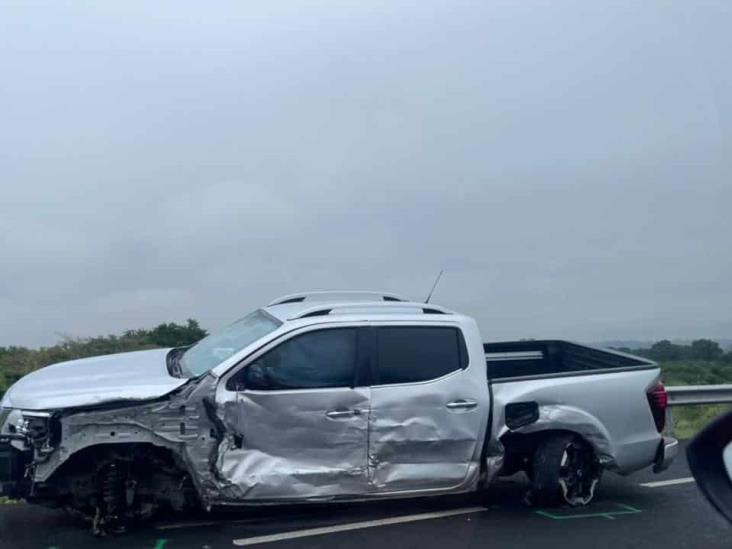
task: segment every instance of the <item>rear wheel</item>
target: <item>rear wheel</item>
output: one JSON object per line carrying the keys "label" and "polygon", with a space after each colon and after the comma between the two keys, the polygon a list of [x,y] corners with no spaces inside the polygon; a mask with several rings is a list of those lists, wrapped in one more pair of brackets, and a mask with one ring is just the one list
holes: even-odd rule
{"label": "rear wheel", "polygon": [[569,434],[563,434],[550,437],[541,442],[535,450],[532,466],[533,475],[530,499],[534,505],[550,505],[567,504],[571,506],[586,506],[592,499],[601,475],[602,469],[591,446],[579,437]]}

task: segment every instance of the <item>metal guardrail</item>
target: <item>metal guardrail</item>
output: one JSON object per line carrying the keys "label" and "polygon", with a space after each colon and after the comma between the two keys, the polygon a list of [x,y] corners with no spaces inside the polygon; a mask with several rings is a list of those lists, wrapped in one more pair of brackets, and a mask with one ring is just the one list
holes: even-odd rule
{"label": "metal guardrail", "polygon": [[732,384],[726,384],[724,385],[676,386],[666,387],[669,407],[670,406],[702,405],[732,403]]}
{"label": "metal guardrail", "polygon": [[672,408],[678,406],[701,405],[726,404],[732,404],[732,384],[727,384],[723,385],[672,386],[666,387],[668,398],[668,406],[666,410],[666,432],[673,437],[674,434],[674,425]]}

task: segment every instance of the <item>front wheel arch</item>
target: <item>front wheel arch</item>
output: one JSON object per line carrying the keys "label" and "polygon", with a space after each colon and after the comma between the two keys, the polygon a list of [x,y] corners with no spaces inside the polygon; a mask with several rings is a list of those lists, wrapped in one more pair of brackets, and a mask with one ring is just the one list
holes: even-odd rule
{"label": "front wheel arch", "polygon": [[54,496],[55,503],[74,511],[78,515],[94,519],[96,524],[99,515],[108,504],[110,468],[119,472],[121,483],[139,485],[139,502],[145,501],[144,510],[137,504],[127,506],[125,519],[144,518],[152,514],[161,506],[176,509],[200,506],[200,500],[187,467],[170,449],[147,443],[103,443],[83,448],[69,457],[51,476],[45,484]]}

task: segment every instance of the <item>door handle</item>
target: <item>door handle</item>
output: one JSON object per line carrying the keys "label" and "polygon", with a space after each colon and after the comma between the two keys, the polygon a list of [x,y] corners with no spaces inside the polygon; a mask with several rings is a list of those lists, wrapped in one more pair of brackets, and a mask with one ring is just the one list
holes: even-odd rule
{"label": "door handle", "polygon": [[362,410],[354,409],[350,410],[333,410],[326,412],[326,416],[331,419],[341,419],[352,418],[360,415]]}
{"label": "door handle", "polygon": [[473,400],[458,399],[458,400],[453,401],[446,404],[446,407],[451,410],[460,409],[464,409],[468,410],[477,407],[477,402]]}

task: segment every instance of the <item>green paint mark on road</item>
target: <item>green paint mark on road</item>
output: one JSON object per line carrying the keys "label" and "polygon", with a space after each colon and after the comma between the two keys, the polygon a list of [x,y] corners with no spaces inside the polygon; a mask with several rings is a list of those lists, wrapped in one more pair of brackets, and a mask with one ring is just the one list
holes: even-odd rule
{"label": "green paint mark on road", "polygon": [[167,539],[163,538],[159,539],[158,539],[154,548],[155,549],[164,549],[165,546],[167,542]]}
{"label": "green paint mark on road", "polygon": [[537,510],[536,513],[541,516],[555,520],[579,519],[584,518],[604,518],[614,520],[616,516],[636,514],[641,513],[641,510],[631,506],[623,504],[617,504],[619,510],[614,510],[605,512],[589,513],[564,515],[552,513],[542,510]]}
{"label": "green paint mark on road", "polygon": [[4,496],[0,496],[0,505],[11,505],[20,503],[22,501],[18,500],[10,499]]}

